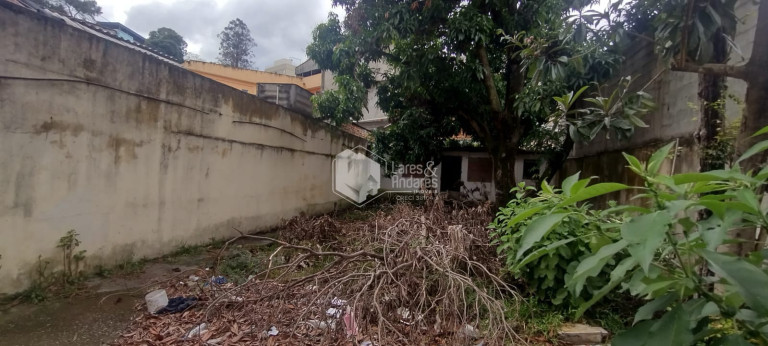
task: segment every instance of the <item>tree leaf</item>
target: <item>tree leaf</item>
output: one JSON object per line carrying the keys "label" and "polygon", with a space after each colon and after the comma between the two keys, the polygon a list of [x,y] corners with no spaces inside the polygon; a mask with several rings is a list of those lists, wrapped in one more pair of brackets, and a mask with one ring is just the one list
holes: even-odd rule
{"label": "tree leaf", "polygon": [[615,243],[601,247],[598,252],[580,262],[577,267],[571,279],[568,283],[575,295],[579,296],[587,278],[598,274],[613,255],[622,250],[627,246],[627,242],[622,239]]}
{"label": "tree leaf", "polygon": [[569,213],[556,213],[542,216],[532,221],[527,227],[522,235],[521,244],[516,256],[517,259],[521,258],[524,253],[533,246],[533,244],[539,241],[549,233],[555,225],[556,225]]}
{"label": "tree leaf", "polygon": [[515,264],[514,271],[518,271],[522,267],[544,255],[551,253],[560,247],[577,239],[578,238],[570,238],[568,239],[560,240],[545,247],[537,249],[531,253],[523,259]]}
{"label": "tree leaf", "polygon": [[642,214],[649,213],[650,209],[637,206],[629,205],[620,205],[615,207],[603,210],[599,213],[602,215],[607,215],[615,213],[637,212]]}
{"label": "tree leaf", "polygon": [[677,305],[671,310],[664,314],[661,319],[644,321],[621,333],[614,338],[612,345],[617,346],[647,346],[670,345],[678,346],[689,345],[693,342],[693,334],[690,328],[690,321],[687,314],[681,305]]}
{"label": "tree leaf", "polygon": [[678,305],[670,311],[669,311],[660,319],[655,323],[648,336],[648,345],[677,345],[675,346],[690,345],[693,341],[693,334],[690,328],[690,324],[689,317],[681,305]]}
{"label": "tree leaf", "polygon": [[570,196],[572,186],[577,182],[579,178],[580,172],[578,172],[564,179],[562,183],[562,189],[563,193],[566,197]]}
{"label": "tree leaf", "polygon": [[577,194],[570,197],[561,202],[560,205],[562,207],[566,206],[582,201],[599,196],[609,193],[626,189],[631,188],[628,186],[623,184],[617,183],[599,183],[585,188],[578,192]]}
{"label": "tree leaf", "polygon": [[716,214],[713,215],[707,219],[698,221],[700,235],[702,239],[705,243],[708,250],[714,251],[722,244],[726,237],[728,230],[733,228],[742,217],[742,213],[737,210],[729,210],[723,214],[723,218]]}
{"label": "tree leaf", "polygon": [[764,141],[759,142],[754,145],[743,153],[735,163],[739,163],[759,153],[768,149],[768,140],[764,140]]}
{"label": "tree leaf", "polygon": [[651,301],[646,304],[639,309],[636,313],[634,318],[633,325],[638,323],[640,321],[646,320],[652,318],[654,313],[660,310],[667,308],[671,303],[675,301],[676,297],[676,293],[668,293]]}
{"label": "tree leaf", "polygon": [[574,319],[579,319],[587,309],[593,305],[617,286],[623,282],[627,272],[636,266],[637,262],[631,257],[627,257],[618,264],[610,274],[611,279],[609,283],[593,294],[589,301],[583,303],[575,313],[574,315]]}
{"label": "tree leaf", "polygon": [[622,154],[630,165],[630,166],[636,173],[641,174],[643,171],[643,166],[640,162],[636,157],[626,153],[622,153]]}
{"label": "tree leaf", "polygon": [[663,241],[668,230],[669,224],[672,220],[672,216],[668,213],[664,211],[658,211],[653,213],[638,216],[633,218],[621,226],[621,232],[622,238],[628,242],[628,250],[632,256],[636,258],[646,274],[648,273],[648,268],[654,257],[656,251]]}
{"label": "tree leaf", "polygon": [[695,182],[706,182],[720,180],[721,178],[716,175],[704,173],[699,173],[685,173],[677,174],[672,176],[674,183],[680,185]]}
{"label": "tree leaf", "polygon": [[751,137],[755,137],[760,135],[768,133],[768,126],[766,126],[764,127],[753,134]]}
{"label": "tree leaf", "polygon": [[582,179],[573,184],[570,190],[570,195],[574,195],[579,193],[581,191],[588,185],[591,180],[595,178],[596,177],[592,177],[588,178]]}
{"label": "tree leaf", "polygon": [[768,275],[759,268],[739,257],[725,255],[708,250],[703,249],[698,252],[708,261],[711,270],[731,283],[741,295],[746,303],[754,310],[763,315],[768,314]]}
{"label": "tree leaf", "polygon": [[751,209],[750,213],[757,215],[761,215],[760,206],[760,202],[753,191],[746,189],[742,189],[735,192],[735,196],[738,200],[746,205]]}
{"label": "tree leaf", "polygon": [[504,223],[504,228],[510,228],[520,222],[526,219],[540,211],[546,207],[544,204],[540,206],[536,206],[528,209],[515,215],[512,219]]}
{"label": "tree leaf", "polygon": [[[644,321],[620,333],[613,339],[611,344],[615,346],[640,346],[649,345],[647,341],[650,331],[657,321],[651,320],[649,321]],[[671,345],[673,344],[665,343],[662,345]]]}
{"label": "tree leaf", "polygon": [[648,162],[648,167],[647,171],[653,175],[657,174],[663,162],[667,157],[671,149],[675,142],[670,142],[670,143],[659,149],[652,154]]}

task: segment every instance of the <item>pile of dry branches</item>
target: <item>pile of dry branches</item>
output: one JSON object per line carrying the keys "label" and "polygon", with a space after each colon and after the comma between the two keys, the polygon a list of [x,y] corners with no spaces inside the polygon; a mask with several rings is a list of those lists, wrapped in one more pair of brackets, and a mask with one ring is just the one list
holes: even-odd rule
{"label": "pile of dry branches", "polygon": [[[282,239],[242,234],[228,242],[222,251],[244,238],[274,241],[278,247],[271,253],[265,270],[255,274],[241,285],[228,284],[221,286],[215,284],[197,285],[179,283],[169,288],[170,294],[195,295],[201,298],[199,305],[181,314],[162,316],[144,315],[135,322],[131,331],[117,341],[121,344],[196,342],[221,345],[246,343],[261,344],[362,344],[381,345],[404,344],[475,344],[483,341],[487,344],[523,342],[504,318],[510,302],[516,301],[515,292],[496,276],[499,266],[494,250],[488,243],[487,225],[493,217],[489,206],[447,208],[439,199],[420,207],[403,203],[391,206],[362,221],[343,221],[327,216],[313,218],[301,217],[288,222],[280,233]],[[206,331],[192,337],[186,337],[187,330],[206,322]]]}

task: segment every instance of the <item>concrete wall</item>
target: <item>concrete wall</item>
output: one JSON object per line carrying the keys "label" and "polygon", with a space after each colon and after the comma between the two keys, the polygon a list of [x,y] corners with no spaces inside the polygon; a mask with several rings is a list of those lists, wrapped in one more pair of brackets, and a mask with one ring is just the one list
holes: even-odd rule
{"label": "concrete wall", "polygon": [[[642,160],[647,159],[654,150],[672,141],[678,141],[680,150],[675,162],[674,173],[699,170],[698,154],[694,138],[699,126],[700,102],[697,95],[699,79],[698,74],[668,71],[661,63],[653,51],[653,42],[639,40],[625,53],[626,59],[621,69],[621,76],[634,76],[633,86],[637,89],[647,85],[646,91],[652,95],[657,106],[656,110],[643,119],[650,127],[636,129],[636,133],[627,141],[619,141],[601,134],[591,142],[577,144],[572,153],[571,158],[560,175],[561,178],[582,170],[582,176],[599,176],[602,181],[613,181],[627,183],[639,183],[634,174],[627,168],[621,153],[626,152],[637,156]],[[742,19],[738,26],[735,40],[744,56],[733,50],[730,63],[737,65],[745,63],[752,49],[756,19],[756,5],[750,0],[739,0],[736,6],[736,15]],[[738,99],[743,100],[747,85],[742,81],[728,78],[728,92]],[[726,110],[729,121],[737,121],[742,111],[742,106],[733,101],[727,101]],[[626,202],[628,195],[611,196]],[[671,165],[666,171],[672,172]]]}
{"label": "concrete wall", "polygon": [[363,140],[305,116],[299,115],[184,69],[86,33],[55,19],[42,16],[5,2],[0,2],[0,137],[0,289],[0,293],[16,291],[29,284],[38,255],[57,262],[61,255],[55,247],[59,238],[72,228],[78,231],[90,266],[161,255],[184,243],[192,244],[234,235],[233,227],[246,231],[264,229],[300,212],[317,213],[332,210],[339,199],[331,190],[331,163],[334,155],[345,148],[365,144]]}

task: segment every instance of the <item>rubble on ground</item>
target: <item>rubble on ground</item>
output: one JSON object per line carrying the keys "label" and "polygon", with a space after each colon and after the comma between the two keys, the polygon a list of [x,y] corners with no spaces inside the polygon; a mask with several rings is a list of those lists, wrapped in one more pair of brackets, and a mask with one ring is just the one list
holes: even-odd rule
{"label": "rubble on ground", "polygon": [[[248,344],[301,345],[338,344],[349,345],[444,344],[498,344],[503,341],[515,343],[519,340],[505,314],[507,302],[514,301],[514,291],[495,275],[499,268],[494,248],[488,244],[488,224],[492,216],[489,205],[449,208],[439,200],[422,207],[399,204],[377,211],[369,218],[362,220],[344,220],[328,216],[296,218],[286,223],[262,271],[251,275],[243,284],[223,279],[214,270],[202,270],[169,280],[163,287],[171,297],[197,297],[195,305],[177,314],[151,315],[143,305],[136,308],[142,313],[114,344],[119,345],[154,345],[197,344],[220,345]],[[241,235],[242,238],[268,239],[260,236]]]}

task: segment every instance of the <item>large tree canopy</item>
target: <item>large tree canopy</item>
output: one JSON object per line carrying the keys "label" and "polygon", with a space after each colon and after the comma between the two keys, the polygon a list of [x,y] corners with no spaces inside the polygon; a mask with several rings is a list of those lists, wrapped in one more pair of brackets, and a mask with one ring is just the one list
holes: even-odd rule
{"label": "large tree canopy", "polygon": [[[327,22],[316,27],[306,53],[322,68],[335,71],[338,90],[323,93],[314,99],[318,113],[336,123],[361,119],[368,88],[377,87],[380,108],[389,115],[392,125],[376,134],[375,149],[395,160],[410,162],[437,159],[447,140],[461,131],[470,135],[486,149],[494,161],[497,189],[504,195],[515,182],[514,162],[519,150],[532,149],[550,153],[549,167],[557,169],[571,149],[574,139],[589,139],[605,128],[618,136],[628,136],[636,125],[645,125],[636,116],[647,104],[644,94],[618,92],[611,98],[578,99],[572,94],[555,101],[555,97],[608,79],[619,62],[618,55],[603,42],[603,37],[578,30],[578,20],[567,20],[572,13],[590,5],[586,2],[558,0],[531,1],[497,0],[404,0],[383,2],[371,0],[336,0],[335,4],[345,9],[346,18],[343,24],[331,13]],[[370,66],[387,66],[378,70]]]}
{"label": "large tree canopy", "polygon": [[175,60],[181,62],[183,61],[186,54],[187,43],[182,36],[172,29],[165,27],[163,27],[150,32],[148,38],[145,42],[145,44],[162,52],[173,58]]}
{"label": "large tree canopy", "polygon": [[248,68],[252,67],[253,50],[257,45],[251,35],[250,30],[241,19],[237,18],[229,22],[228,26],[217,36],[220,40],[219,56],[218,58],[219,62],[225,65],[240,68]]}

